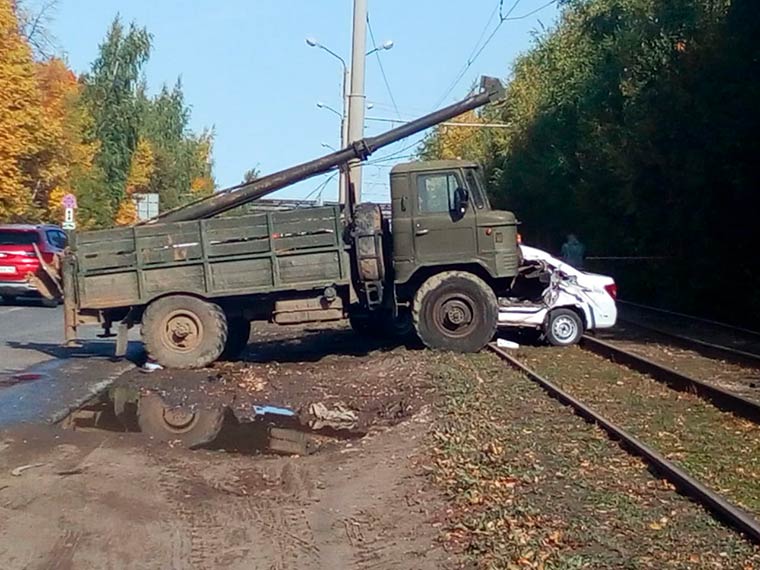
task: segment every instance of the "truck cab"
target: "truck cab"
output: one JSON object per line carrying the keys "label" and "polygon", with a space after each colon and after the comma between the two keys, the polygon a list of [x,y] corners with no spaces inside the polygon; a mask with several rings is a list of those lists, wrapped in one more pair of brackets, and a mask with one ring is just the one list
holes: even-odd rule
{"label": "truck cab", "polygon": [[391,170],[392,227],[394,282],[402,300],[422,282],[433,274],[446,270],[468,271],[482,278],[498,289],[499,284],[517,275],[519,251],[517,247],[517,221],[513,213],[492,209],[485,191],[479,166],[473,162],[456,160],[403,163]]}

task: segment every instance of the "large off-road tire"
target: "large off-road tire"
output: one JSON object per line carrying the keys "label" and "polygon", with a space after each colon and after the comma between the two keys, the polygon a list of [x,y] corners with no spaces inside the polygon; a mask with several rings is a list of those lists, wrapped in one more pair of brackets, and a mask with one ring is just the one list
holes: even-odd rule
{"label": "large off-road tire", "polygon": [[482,279],[468,272],[450,271],[435,275],[424,282],[415,295],[413,306],[413,320],[418,336],[427,347],[435,349],[463,352],[478,352],[494,337],[498,322],[498,303],[495,293]]}
{"label": "large off-road tire", "polygon": [[195,297],[184,295],[173,295],[158,299],[150,304],[144,312],[142,320],[142,336],[148,355],[163,366],[171,368],[198,368],[206,366],[219,358],[227,342],[228,332],[225,314],[218,305]]}
{"label": "large off-road tire", "polygon": [[584,333],[584,324],[582,319],[575,311],[568,309],[553,309],[548,316],[544,328],[544,335],[547,341],[554,346],[570,346],[578,343],[581,339]]}
{"label": "large off-road tire", "polygon": [[354,212],[353,229],[356,250],[358,255],[357,266],[358,273],[361,280],[373,282],[382,281],[385,277],[385,265],[383,247],[383,222],[382,211],[378,205],[370,203],[357,204]]}
{"label": "large off-road tire", "polygon": [[192,448],[200,447],[208,444],[214,440],[220,432],[224,418],[224,408],[220,406],[206,408],[176,407],[168,405],[157,393],[147,393],[140,396],[137,406],[137,423],[142,432],[159,441],[168,442],[179,442],[183,447]]}
{"label": "large off-road tire", "polygon": [[226,360],[234,360],[238,358],[248,344],[251,326],[249,321],[242,317],[227,317],[227,340],[220,358]]}

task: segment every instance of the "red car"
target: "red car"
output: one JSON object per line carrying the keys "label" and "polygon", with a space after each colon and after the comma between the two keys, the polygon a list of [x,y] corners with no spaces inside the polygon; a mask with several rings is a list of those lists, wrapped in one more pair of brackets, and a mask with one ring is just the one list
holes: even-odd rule
{"label": "red car", "polygon": [[[36,244],[43,259],[48,263],[52,263],[56,253],[62,252],[66,246],[67,238],[65,232],[58,227],[53,225],[0,224],[0,295],[5,303],[13,302],[18,296],[31,296],[39,298],[41,296],[37,289],[28,279],[28,275],[37,273],[40,268],[40,263],[34,249],[34,244]],[[57,305],[57,301],[50,301],[43,298],[44,304]]]}

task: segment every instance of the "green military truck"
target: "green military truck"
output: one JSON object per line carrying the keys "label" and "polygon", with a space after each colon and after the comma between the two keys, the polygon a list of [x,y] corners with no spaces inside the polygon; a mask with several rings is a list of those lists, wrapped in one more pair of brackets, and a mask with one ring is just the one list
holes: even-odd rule
{"label": "green military truck", "polygon": [[284,325],[349,318],[356,330],[386,326],[402,330],[411,325],[427,347],[469,352],[481,350],[494,335],[498,322],[498,297],[507,292],[520,264],[516,220],[513,213],[491,209],[477,164],[463,161],[414,162],[393,167],[391,177],[392,214],[387,220],[376,204],[354,203],[352,190],[346,207],[319,207],[236,216],[218,215],[293,183],[367,157],[377,149],[501,97],[503,90],[497,80],[483,79],[480,92],[446,108],[326,156],[225,191],[164,214],[150,222],[124,228],[74,233],[62,266],[67,341],[76,341],[78,325],[98,322],[109,332],[118,325],[117,354],[124,353],[127,328],[140,323],[147,353],[162,365],[177,368],[203,367],[223,356],[233,358],[247,345],[252,320],[264,320]]}

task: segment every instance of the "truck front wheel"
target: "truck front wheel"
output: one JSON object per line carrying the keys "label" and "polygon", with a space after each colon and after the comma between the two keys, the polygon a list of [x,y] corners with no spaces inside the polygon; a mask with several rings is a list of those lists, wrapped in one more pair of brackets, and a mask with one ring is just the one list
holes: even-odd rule
{"label": "truck front wheel", "polygon": [[428,279],[416,293],[413,306],[413,317],[414,325],[420,339],[429,348],[462,352],[478,352],[494,337],[498,322],[498,303],[495,293],[482,279],[470,273],[458,271],[451,271],[438,274]]}
{"label": "truck front wheel", "polygon": [[213,362],[222,354],[228,335],[227,323],[224,313],[219,306],[195,297],[183,295],[174,295],[158,299],[150,304],[144,312],[142,320],[142,335],[149,356],[164,366],[172,368],[201,368]]}

